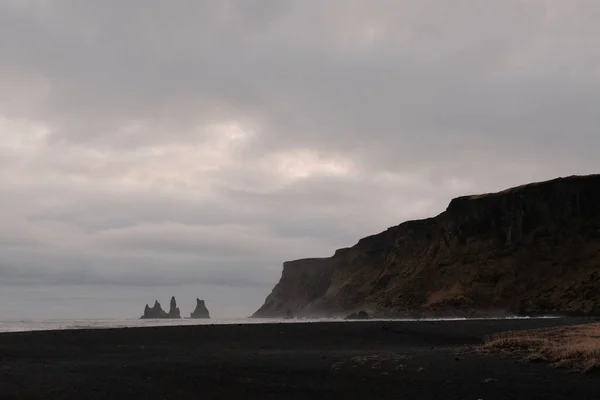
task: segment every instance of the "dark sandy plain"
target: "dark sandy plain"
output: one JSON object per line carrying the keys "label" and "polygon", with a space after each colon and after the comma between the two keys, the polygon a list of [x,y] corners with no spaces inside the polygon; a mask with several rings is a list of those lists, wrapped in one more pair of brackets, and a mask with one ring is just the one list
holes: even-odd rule
{"label": "dark sandy plain", "polygon": [[529,320],[491,320],[428,322],[383,322],[379,321],[230,325],[56,331],[0,334],[0,399],[335,399],[579,399],[600,399],[600,373],[593,371],[584,374],[550,367],[542,363],[526,363],[514,358],[480,352],[476,349],[485,336],[499,332],[590,322],[582,319],[533,319]]}

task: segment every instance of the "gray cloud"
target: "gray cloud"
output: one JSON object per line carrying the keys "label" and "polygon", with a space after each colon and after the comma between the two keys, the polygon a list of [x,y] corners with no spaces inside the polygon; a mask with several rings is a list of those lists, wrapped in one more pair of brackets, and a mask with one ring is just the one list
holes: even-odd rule
{"label": "gray cloud", "polygon": [[[102,299],[102,292],[123,300],[119,309],[129,313],[145,296],[181,289],[193,300],[195,287],[214,296],[211,303],[222,304],[224,315],[246,315],[257,307],[279,276],[281,261],[304,256],[325,256],[363,236],[411,218],[425,217],[442,211],[452,197],[472,192],[485,192],[555,176],[599,172],[596,110],[600,105],[600,53],[596,43],[599,6],[596,1],[509,0],[488,5],[476,0],[438,1],[258,1],[106,1],[42,0],[34,2],[6,1],[0,4],[0,209],[0,283],[4,288],[19,287],[24,294],[41,292],[58,302],[88,286],[90,299]],[[110,312],[81,299],[81,312],[87,307],[98,315]],[[73,305],[55,306],[56,315],[74,314]]]}

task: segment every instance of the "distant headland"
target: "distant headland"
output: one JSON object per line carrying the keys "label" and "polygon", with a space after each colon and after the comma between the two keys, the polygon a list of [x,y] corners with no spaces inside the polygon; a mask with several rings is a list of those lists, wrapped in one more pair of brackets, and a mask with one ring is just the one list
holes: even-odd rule
{"label": "distant headland", "polygon": [[311,258],[285,262],[281,279],[254,317],[309,317],[330,316],[341,317],[364,310],[370,315],[387,317],[541,315],[600,315],[600,175],[574,176],[520,186],[495,193],[466,196],[453,199],[445,211],[435,217],[405,222],[374,235],[363,238],[353,247],[340,249],[330,258]]}

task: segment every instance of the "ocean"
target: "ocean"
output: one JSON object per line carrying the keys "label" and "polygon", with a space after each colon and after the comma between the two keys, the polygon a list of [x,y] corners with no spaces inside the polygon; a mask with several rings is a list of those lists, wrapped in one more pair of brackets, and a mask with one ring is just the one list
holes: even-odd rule
{"label": "ocean", "polygon": [[173,326],[210,325],[233,324],[245,324],[273,322],[290,322],[290,320],[271,320],[244,318],[238,319],[132,319],[56,319],[34,320],[6,320],[0,321],[0,332],[14,332],[35,331],[58,330],[91,329],[132,328],[142,327]]}
{"label": "ocean", "polygon": [[[345,321],[341,319],[271,319],[249,318],[240,318],[236,319],[159,319],[155,320],[141,319],[59,319],[3,320],[0,321],[0,332],[15,332],[38,331],[61,330],[94,329],[129,328],[165,326],[219,325],[230,324],[228,325],[243,324],[280,323],[300,323],[323,322],[346,322],[350,323],[356,321]],[[466,320],[466,318],[426,318],[422,319],[394,319],[393,321],[455,321]],[[469,318],[474,320],[511,319],[530,319],[527,317],[510,317],[506,318]],[[372,321],[392,321],[391,319],[373,319]],[[536,317],[539,318],[561,318],[559,317]]]}

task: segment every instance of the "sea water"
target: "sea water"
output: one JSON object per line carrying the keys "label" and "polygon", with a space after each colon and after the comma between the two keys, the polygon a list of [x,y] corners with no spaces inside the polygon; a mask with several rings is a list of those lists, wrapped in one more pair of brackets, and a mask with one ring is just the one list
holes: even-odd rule
{"label": "sea water", "polygon": [[[305,319],[272,319],[250,318],[241,318],[237,319],[48,319],[0,320],[0,332],[15,332],[61,330],[86,329],[136,328],[141,327],[172,326],[213,325],[224,325],[274,323],[300,323],[323,322],[361,322],[360,320],[348,321],[333,318]],[[466,320],[466,318],[435,318],[407,319],[372,319],[368,321],[459,321]],[[487,319],[526,319],[530,317],[505,317],[501,318],[468,318],[472,320]],[[560,318],[558,317],[535,317],[539,318]]]}

